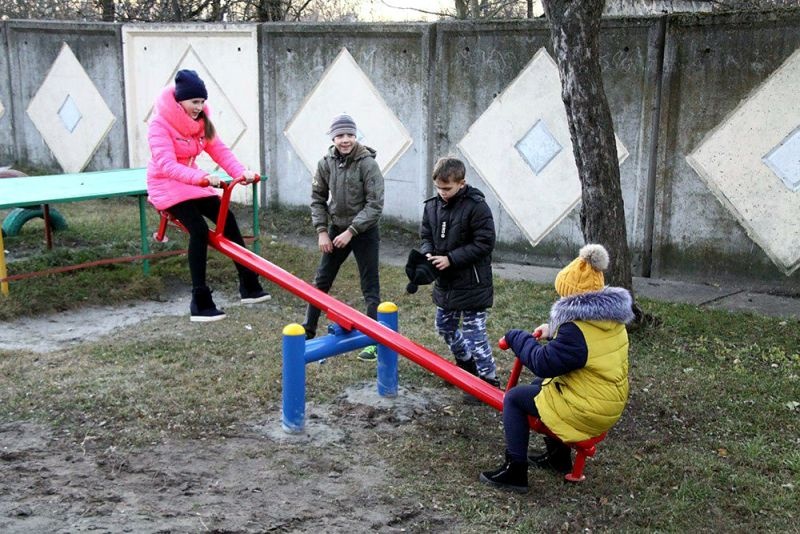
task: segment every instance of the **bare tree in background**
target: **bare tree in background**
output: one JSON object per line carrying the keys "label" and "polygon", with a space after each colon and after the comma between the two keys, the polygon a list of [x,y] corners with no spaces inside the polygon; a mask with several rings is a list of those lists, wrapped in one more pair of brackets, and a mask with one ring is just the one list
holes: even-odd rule
{"label": "bare tree in background", "polygon": [[[582,188],[582,200],[580,217],[582,233],[586,242],[603,244],[610,253],[609,283],[632,290],[631,260],[628,244],[619,168],[612,118],[603,86],[599,50],[600,21],[604,6],[604,0],[544,0],[543,5],[550,24],[551,38],[562,84],[562,99],[565,106],[574,153]],[[633,304],[638,319],[642,316],[637,304]]]}
{"label": "bare tree in background", "polygon": [[124,0],[115,2],[111,0],[3,0],[0,4],[0,17],[12,19],[65,20],[123,22],[203,22],[240,21],[263,22],[313,20],[318,21],[355,20],[359,0]]}
{"label": "bare tree in background", "polygon": [[533,9],[532,0],[455,0],[455,16],[459,19],[484,19],[507,18],[517,18],[532,17]]}

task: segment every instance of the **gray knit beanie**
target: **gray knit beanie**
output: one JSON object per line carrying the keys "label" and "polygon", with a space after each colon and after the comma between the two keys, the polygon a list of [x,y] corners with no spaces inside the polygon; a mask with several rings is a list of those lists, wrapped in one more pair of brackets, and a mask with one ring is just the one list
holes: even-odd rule
{"label": "gray knit beanie", "polygon": [[333,118],[328,134],[332,139],[339,135],[348,134],[357,135],[357,129],[354,120],[348,114],[341,114]]}

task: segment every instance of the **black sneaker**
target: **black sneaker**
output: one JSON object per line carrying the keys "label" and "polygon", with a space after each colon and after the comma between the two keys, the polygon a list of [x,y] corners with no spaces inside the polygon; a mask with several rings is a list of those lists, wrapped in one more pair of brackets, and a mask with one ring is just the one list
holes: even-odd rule
{"label": "black sneaker", "polygon": [[360,360],[370,362],[375,362],[377,359],[377,345],[369,345],[360,352],[357,357]]}
{"label": "black sneaker", "polygon": [[190,305],[190,322],[211,322],[220,320],[226,317],[224,311],[217,309],[211,296],[211,291],[207,286],[193,289],[192,294],[192,299]]}
{"label": "black sneaker", "polygon": [[208,308],[210,309],[199,310],[192,312],[190,318],[190,322],[211,322],[221,320],[225,318],[226,316],[225,312],[216,308]]}
{"label": "black sneaker", "polygon": [[254,304],[263,302],[271,299],[271,295],[267,292],[260,288],[249,292],[245,291],[240,293],[241,299],[241,304]]}

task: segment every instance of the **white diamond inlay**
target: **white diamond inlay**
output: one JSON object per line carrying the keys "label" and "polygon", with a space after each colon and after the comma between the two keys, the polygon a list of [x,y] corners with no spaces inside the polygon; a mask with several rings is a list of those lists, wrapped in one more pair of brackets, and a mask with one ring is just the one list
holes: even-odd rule
{"label": "white diamond inlay", "polygon": [[796,191],[800,190],[800,129],[797,129],[762,159],[768,165],[783,181],[788,188],[792,191]]}
{"label": "white diamond inlay", "polygon": [[58,112],[58,114],[64,126],[70,133],[74,131],[82,117],[81,113],[74,101],[68,94],[65,100]]}
{"label": "white diamond inlay", "polygon": [[[80,172],[86,166],[116,120],[103,98],[68,45],[64,43],[42,84],[28,105],[27,113],[42,136],[45,142],[65,172]],[[70,131],[59,112],[69,96],[76,110],[83,110],[80,120],[76,122]]]}
{"label": "white diamond inlay", "polygon": [[800,267],[800,225],[797,220],[800,209],[800,191],[788,187],[780,173],[764,159],[765,155],[775,155],[775,150],[782,142],[787,152],[778,151],[778,159],[789,164],[788,168],[780,164],[792,182],[791,157],[798,158],[793,134],[800,124],[800,107],[797,103],[797,89],[800,85],[800,50],[797,50],[721,123],[687,156],[687,160],[717,198],[737,219],[751,237],[787,276]]}
{"label": "white diamond inlay", "polygon": [[[510,216],[534,246],[552,230],[581,200],[581,186],[574,158],[566,114],[561,97],[561,86],[557,66],[543,47],[534,56],[528,64],[471,126],[458,146],[470,163],[494,192]],[[620,164],[628,157],[628,151],[617,138],[617,149]]]}
{"label": "white diamond inlay", "polygon": [[516,147],[535,173],[539,174],[554,157],[561,151],[562,147],[552,135],[540,119],[528,133],[517,143]]}
{"label": "white diamond inlay", "polygon": [[312,174],[316,171],[317,163],[331,144],[331,139],[326,134],[332,117],[344,112],[352,116],[357,124],[361,142],[377,150],[376,160],[385,175],[412,144],[412,139],[408,131],[388,106],[372,83],[347,50],[343,49],[323,74],[319,82],[309,94],[287,126],[284,132],[295,151]]}

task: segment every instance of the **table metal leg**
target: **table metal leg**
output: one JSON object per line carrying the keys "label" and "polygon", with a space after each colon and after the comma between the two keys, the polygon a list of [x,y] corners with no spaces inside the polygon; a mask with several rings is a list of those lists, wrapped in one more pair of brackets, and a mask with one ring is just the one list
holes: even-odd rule
{"label": "table metal leg", "polygon": [[[0,231],[0,279],[3,279],[7,277],[7,273],[6,264],[5,254],[4,243],[2,235],[2,231]],[[7,297],[9,293],[8,282],[4,281],[0,283],[0,292]]]}
{"label": "table metal leg", "polygon": [[[140,223],[141,252],[144,257],[150,253],[149,242],[149,238],[147,228],[146,208],[145,195],[138,195],[138,200]],[[145,258],[142,263],[143,267],[143,273],[148,276],[150,267],[149,259]]]}
{"label": "table metal leg", "polygon": [[258,182],[252,184],[253,190],[253,199],[252,203],[253,207],[253,233],[254,237],[253,246],[253,252],[260,255],[260,238],[259,215],[258,186]]}
{"label": "table metal leg", "polygon": [[42,211],[44,222],[45,228],[46,246],[48,250],[52,250],[53,246],[52,231],[49,204],[42,204]]}

